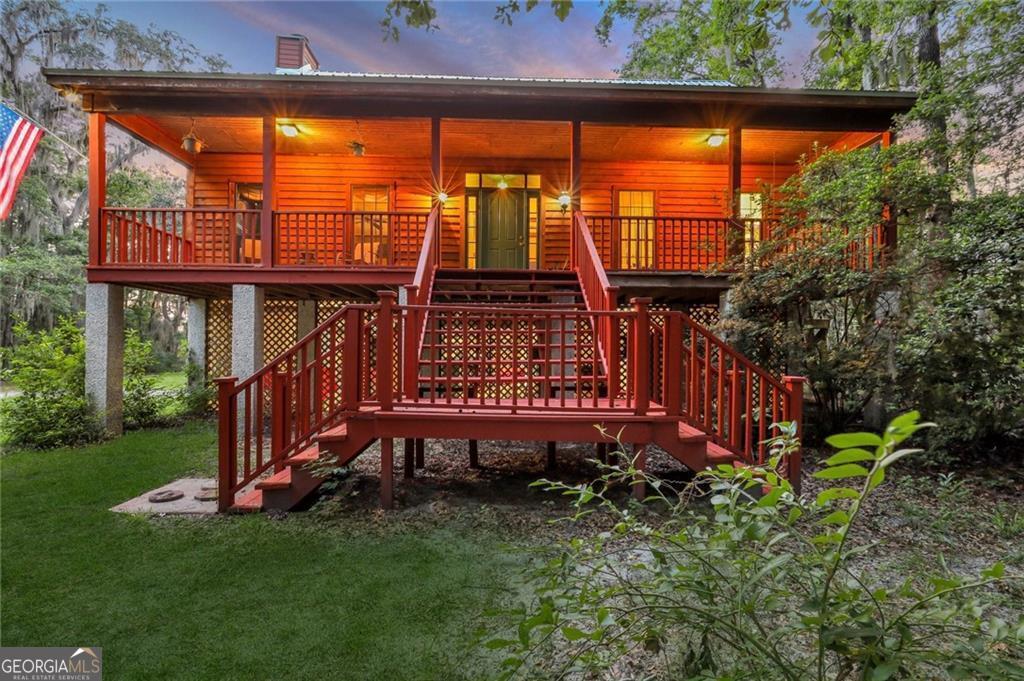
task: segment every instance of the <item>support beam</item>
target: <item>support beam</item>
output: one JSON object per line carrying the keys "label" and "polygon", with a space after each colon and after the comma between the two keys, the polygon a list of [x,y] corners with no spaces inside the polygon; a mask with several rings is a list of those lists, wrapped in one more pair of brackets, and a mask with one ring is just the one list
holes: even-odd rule
{"label": "support beam", "polygon": [[393,482],[393,438],[382,438],[380,441],[380,504],[383,509],[392,509],[394,505]]}
{"label": "support beam", "polygon": [[119,436],[123,431],[123,363],[124,341],[124,291],[122,286],[103,284],[86,284],[86,316],[85,320],[86,372],[85,380],[86,394],[100,417],[109,436]]}
{"label": "support beam", "polygon": [[606,443],[596,443],[596,453],[598,461],[604,464],[608,464],[608,447]]}
{"label": "support beam", "polygon": [[232,290],[232,374],[243,380],[262,368],[264,361],[263,355],[264,333],[264,312],[265,294],[261,287],[250,285],[233,285]]}
{"label": "support beam", "polygon": [[425,468],[425,440],[421,438],[415,439],[415,464],[416,468]]}
{"label": "support beam", "polygon": [[634,498],[641,502],[646,496],[646,483],[642,473],[646,471],[646,445],[634,445],[634,468],[638,471],[632,485],[632,490]]}
{"label": "support beam", "polygon": [[101,210],[106,201],[106,114],[90,113],[88,121],[89,150],[88,159],[88,188],[89,210],[88,263],[91,267],[99,265],[103,262],[106,240],[101,221]]}
{"label": "support beam", "polygon": [[262,267],[273,267],[273,213],[276,203],[276,188],[275,184],[277,160],[276,143],[276,117],[266,115],[263,119],[263,127],[262,140],[263,144],[262,155],[263,164],[262,181],[263,200],[260,226],[261,244],[260,263]]}
{"label": "support beam", "polygon": [[317,316],[316,301],[312,300],[298,300],[297,305],[296,334],[296,340],[302,339],[314,330],[317,325]]}
{"label": "support beam", "polygon": [[205,385],[208,379],[206,374],[207,360],[207,300],[203,298],[189,298],[187,312],[187,361],[189,365],[196,367],[188,373],[190,387],[197,389]]}
{"label": "support beam", "polygon": [[572,200],[571,203],[571,211],[581,210],[581,183],[582,153],[582,142],[581,125],[580,121],[572,121],[570,131],[571,135],[570,146],[570,185],[569,189]]}
{"label": "support beam", "polygon": [[478,441],[474,440],[468,440],[469,454],[469,465],[471,469],[479,469],[479,464]]}
{"label": "support beam", "polygon": [[445,185],[443,175],[443,164],[442,166],[443,153],[441,131],[441,118],[435,117],[431,119],[431,164],[432,184],[435,194],[445,189]]}
{"label": "support beam", "polygon": [[414,456],[414,441],[410,438],[404,438],[404,477],[407,479],[412,479],[415,473]]}
{"label": "support beam", "polygon": [[546,470],[554,470],[557,466],[557,443],[553,441],[547,441],[547,449]]}
{"label": "support beam", "polygon": [[742,189],[742,128],[734,127],[729,129],[727,162],[728,168],[728,216],[733,217],[739,217],[740,195]]}

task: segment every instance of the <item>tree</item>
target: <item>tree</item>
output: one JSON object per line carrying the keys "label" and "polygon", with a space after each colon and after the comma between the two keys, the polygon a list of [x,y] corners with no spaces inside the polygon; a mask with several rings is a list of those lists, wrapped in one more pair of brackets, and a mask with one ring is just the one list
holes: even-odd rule
{"label": "tree", "polygon": [[[102,4],[91,11],[73,10],[55,0],[3,0],[0,27],[0,95],[70,143],[70,149],[49,135],[44,136],[22,184],[10,218],[0,225],[0,270],[6,294],[0,301],[0,346],[12,343],[12,317],[24,318],[32,328],[50,328],[59,316],[79,307],[81,272],[85,253],[83,222],[87,201],[85,176],[86,120],[79,109],[45,83],[40,71],[42,67],[184,70],[223,70],[227,65],[219,55],[205,55],[179,34],[152,27],[141,29],[131,23],[111,18]],[[125,140],[108,150],[108,169],[111,174],[124,167],[145,147],[132,140]],[[36,295],[41,286],[46,288],[47,296]],[[70,272],[79,273],[73,281]]]}

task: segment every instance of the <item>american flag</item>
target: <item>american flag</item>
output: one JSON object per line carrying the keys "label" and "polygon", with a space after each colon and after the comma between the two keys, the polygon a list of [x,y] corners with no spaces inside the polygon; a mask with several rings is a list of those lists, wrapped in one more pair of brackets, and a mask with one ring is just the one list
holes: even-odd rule
{"label": "american flag", "polygon": [[31,160],[36,147],[43,135],[43,130],[5,105],[0,104],[0,170],[0,220],[7,218],[11,211],[19,184]]}

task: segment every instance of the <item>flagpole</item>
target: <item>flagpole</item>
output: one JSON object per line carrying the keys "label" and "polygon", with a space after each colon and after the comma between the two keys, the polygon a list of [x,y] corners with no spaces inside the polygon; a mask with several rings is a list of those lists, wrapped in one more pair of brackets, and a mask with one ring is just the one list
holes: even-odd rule
{"label": "flagpole", "polygon": [[35,125],[80,156],[84,160],[88,161],[88,157],[81,151],[73,145],[55,133],[49,128],[30,116],[7,100],[0,100],[6,106],[21,116]]}

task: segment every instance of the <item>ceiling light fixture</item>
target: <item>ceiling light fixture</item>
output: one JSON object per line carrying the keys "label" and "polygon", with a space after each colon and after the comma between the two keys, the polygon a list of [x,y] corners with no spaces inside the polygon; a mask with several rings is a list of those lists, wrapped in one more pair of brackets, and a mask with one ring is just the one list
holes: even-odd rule
{"label": "ceiling light fixture", "polygon": [[286,137],[292,138],[298,136],[299,130],[296,125],[289,123],[282,123],[279,127],[282,134]]}
{"label": "ceiling light fixture", "polygon": [[498,187],[496,188],[503,190],[508,188],[508,183],[503,176],[498,181],[496,186]]}
{"label": "ceiling light fixture", "polygon": [[353,140],[348,143],[348,146],[352,152],[353,156],[360,157],[364,156],[365,152],[365,146],[361,143],[355,140]]}
{"label": "ceiling light fixture", "polygon": [[706,141],[707,145],[714,148],[719,147],[726,141],[726,135],[721,133],[712,133],[707,137]]}

